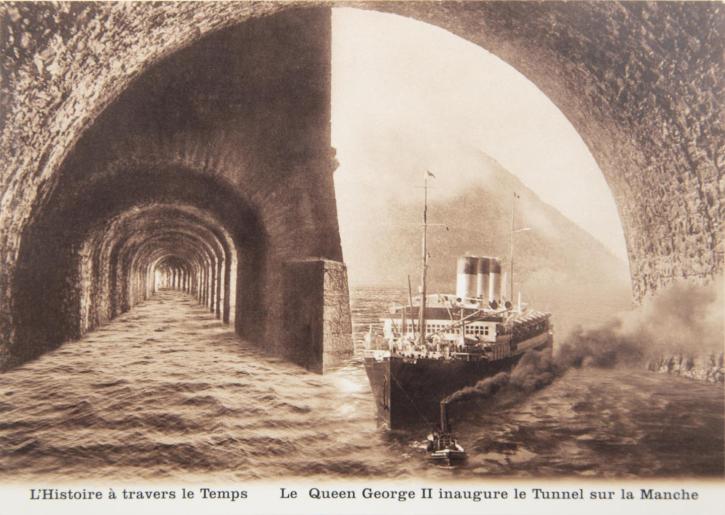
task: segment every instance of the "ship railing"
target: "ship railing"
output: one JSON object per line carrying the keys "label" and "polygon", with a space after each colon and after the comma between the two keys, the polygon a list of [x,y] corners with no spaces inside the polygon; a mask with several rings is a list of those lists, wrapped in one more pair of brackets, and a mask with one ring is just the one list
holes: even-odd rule
{"label": "ship railing", "polygon": [[451,352],[451,357],[459,359],[465,359],[466,361],[470,361],[489,360],[488,353],[484,352],[478,352],[474,353],[468,352]]}
{"label": "ship railing", "polygon": [[366,358],[376,359],[374,360],[380,361],[391,356],[391,351],[387,350],[373,349],[365,349],[363,352],[363,356]]}
{"label": "ship railing", "polygon": [[[425,336],[443,335],[450,332],[450,330],[459,328],[475,319],[483,317],[500,316],[500,310],[481,309],[477,309],[463,318],[455,318],[454,313],[448,308],[448,314],[451,324],[444,329],[433,331],[427,331]],[[379,321],[384,323],[390,321],[393,332],[396,336],[409,336],[413,334],[411,331],[407,330],[405,332],[401,331],[400,320],[389,318],[380,318]],[[412,326],[415,322],[410,322],[405,326],[407,328]],[[513,318],[509,316],[509,321]],[[417,326],[417,322],[414,324]]]}

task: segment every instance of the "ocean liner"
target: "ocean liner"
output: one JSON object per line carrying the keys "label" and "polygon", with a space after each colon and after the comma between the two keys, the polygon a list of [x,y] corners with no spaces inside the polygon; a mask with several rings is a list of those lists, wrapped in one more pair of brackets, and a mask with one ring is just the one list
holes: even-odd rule
{"label": "ocean liner", "polygon": [[[409,287],[408,304],[391,306],[389,317],[383,319],[382,333],[371,329],[365,338],[364,363],[375,399],[380,420],[389,430],[437,419],[440,402],[456,391],[502,371],[509,371],[527,351],[551,349],[553,345],[553,333],[549,313],[534,310],[522,303],[520,293],[518,302],[514,305],[502,288],[501,261],[496,257],[462,256],[457,259],[456,293],[426,294],[427,246],[427,177],[423,217],[423,244],[421,293],[414,297]],[[511,254],[511,279],[513,275],[514,211],[512,208]],[[513,279],[509,291],[513,293]]]}

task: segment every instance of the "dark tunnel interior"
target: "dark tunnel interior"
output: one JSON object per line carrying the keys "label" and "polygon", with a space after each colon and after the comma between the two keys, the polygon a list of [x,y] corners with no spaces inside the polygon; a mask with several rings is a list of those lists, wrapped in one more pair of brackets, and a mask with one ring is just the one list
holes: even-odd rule
{"label": "dark tunnel interior", "polygon": [[[221,321],[232,325],[240,336],[320,371],[322,346],[316,341],[290,352],[284,342],[299,338],[295,328],[281,322],[285,304],[324,287],[324,270],[308,276],[285,272],[299,260],[336,262],[344,275],[331,173],[336,165],[330,143],[330,9],[310,9],[288,12],[234,26],[211,35],[157,63],[137,79],[87,129],[67,157],[49,194],[36,204],[23,235],[12,287],[15,330],[10,349],[13,363],[25,361],[104,324],[165,287],[191,294]],[[298,322],[307,336],[312,325],[323,323],[322,296]],[[344,313],[339,335],[344,354],[349,353],[349,313]],[[310,348],[321,355],[311,360]],[[348,307],[346,279],[344,305]]]}
{"label": "dark tunnel interior", "polygon": [[[264,315],[256,308],[263,303],[262,285],[256,279],[262,276],[265,256],[265,234],[254,212],[221,183],[188,171],[174,170],[158,171],[153,175],[125,170],[114,177],[87,187],[74,188],[72,197],[58,196],[32,227],[21,248],[21,265],[16,276],[16,306],[19,323],[18,343],[31,354],[43,350],[41,346],[27,342],[46,342],[49,349],[65,340],[75,338],[124,312],[162,287],[181,289],[195,296],[224,322],[235,324],[241,335],[253,339],[259,337],[259,323],[244,323]],[[237,280],[244,285],[244,294],[237,296]]]}

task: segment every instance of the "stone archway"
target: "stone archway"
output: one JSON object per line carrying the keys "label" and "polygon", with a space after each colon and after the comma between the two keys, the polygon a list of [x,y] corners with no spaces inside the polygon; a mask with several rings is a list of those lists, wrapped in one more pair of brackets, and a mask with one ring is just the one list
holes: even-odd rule
{"label": "stone archway", "polygon": [[[319,373],[351,353],[349,302],[338,231],[332,177],[335,164],[330,147],[329,108],[329,10],[309,9],[299,12],[292,10],[245,22],[214,33],[154,64],[132,82],[89,126],[70,149],[47,190],[32,203],[20,237],[16,265],[9,282],[11,323],[6,363],[22,361],[92,329],[148,297],[153,290],[158,263],[172,273],[172,286],[190,291],[220,319],[233,321],[238,334]],[[333,321],[324,301],[335,295]],[[310,326],[316,329],[304,339],[299,333]],[[297,306],[295,319],[290,323],[289,306]],[[340,277],[332,286],[328,276]]]}
{"label": "stone archway", "polygon": [[[61,177],[90,134],[103,125],[102,117],[149,74],[166,55],[172,58],[209,34],[223,38],[224,28],[246,22],[262,24],[280,11],[289,24],[275,33],[280,36],[315,11],[320,16],[317,37],[310,40],[320,44],[329,30],[327,7],[346,5],[400,14],[440,26],[491,51],[518,69],[548,95],[578,130],[605,175],[616,200],[626,235],[635,297],[640,299],[679,278],[708,283],[724,266],[721,228],[723,147],[721,111],[725,14],[719,3],[505,2],[374,2],[302,4],[256,3],[152,4],[84,4],[59,7],[13,5],[5,9],[8,50],[3,55],[5,121],[0,148],[7,160],[3,176],[0,250],[5,270],[0,278],[0,334],[5,342],[15,341],[17,324],[12,314],[13,285],[23,239],[39,208],[49,203]],[[321,170],[311,191],[323,192],[323,212],[316,211],[310,200],[296,200],[296,207],[316,219],[325,237],[312,239],[318,247],[303,254],[341,260],[330,177],[334,164],[321,117],[317,119],[319,141],[300,139],[301,155],[286,155],[300,166]],[[139,147],[192,160],[194,171],[216,169],[223,154],[207,152],[200,139],[139,141]],[[297,249],[283,241],[306,243],[305,237],[293,231],[269,244],[289,256]],[[313,86],[304,98],[319,98],[321,113],[328,98]],[[304,192],[309,182],[286,184]],[[261,42],[263,29],[245,43]],[[252,48],[239,44],[240,56]],[[314,155],[304,155],[304,148],[315,148]],[[104,158],[111,170],[114,162]]]}

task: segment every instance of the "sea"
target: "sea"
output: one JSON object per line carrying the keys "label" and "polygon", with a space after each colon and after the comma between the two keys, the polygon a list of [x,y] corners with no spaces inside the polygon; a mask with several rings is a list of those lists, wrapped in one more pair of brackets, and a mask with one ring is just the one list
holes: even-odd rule
{"label": "sea", "polygon": [[79,340],[69,342],[31,362],[0,375],[0,479],[4,482],[106,480],[230,481],[280,478],[469,480],[484,477],[516,478],[539,477],[624,478],[723,477],[725,399],[722,387],[633,368],[572,368],[541,390],[458,403],[450,415],[458,438],[469,458],[458,466],[442,466],[429,462],[424,441],[431,427],[426,423],[401,431],[389,432],[380,427],[361,356],[363,334],[384,315],[392,302],[405,299],[403,291],[386,288],[355,288],[351,296],[356,354],[342,368],[322,376],[307,372],[243,340],[190,297],[167,289]]}

